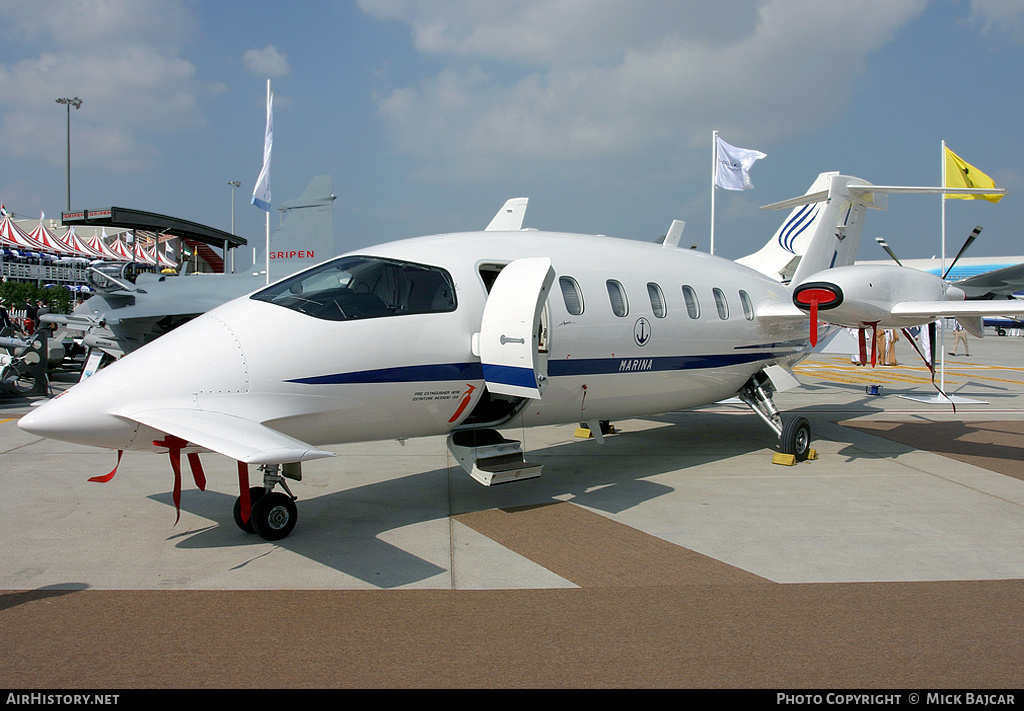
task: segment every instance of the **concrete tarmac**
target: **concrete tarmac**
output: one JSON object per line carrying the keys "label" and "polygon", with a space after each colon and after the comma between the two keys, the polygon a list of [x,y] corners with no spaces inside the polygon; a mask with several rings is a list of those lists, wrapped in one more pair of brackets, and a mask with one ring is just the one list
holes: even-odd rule
{"label": "concrete tarmac", "polygon": [[[165,457],[127,452],[110,483],[87,482],[115,466],[114,453],[37,439],[14,425],[33,399],[0,401],[0,444],[4,489],[0,504],[0,621],[10,642],[0,654],[0,687],[535,687],[939,687],[1019,688],[1024,679],[1020,666],[1024,565],[1024,338],[971,339],[971,357],[947,358],[939,381],[958,402],[930,402],[937,390],[905,341],[897,345],[900,366],[855,367],[845,355],[816,354],[797,369],[804,387],[775,397],[781,410],[810,419],[818,458],[789,467],[773,463],[773,435],[739,402],[617,423],[605,443],[575,438],[573,425],[519,431],[530,459],[545,465],[542,478],[488,488],[470,479],[448,453],[443,438],[339,446],[336,458],[308,463],[292,490],[298,497],[299,525],[288,539],[272,544],[237,530],[230,511],[238,488],[232,461],[205,454],[207,491],[196,490],[186,468],[179,521],[171,499],[172,473]],[[261,619],[289,634],[269,663],[253,669],[252,624]],[[217,658],[195,661],[182,645]],[[86,625],[90,635],[69,634]]]}

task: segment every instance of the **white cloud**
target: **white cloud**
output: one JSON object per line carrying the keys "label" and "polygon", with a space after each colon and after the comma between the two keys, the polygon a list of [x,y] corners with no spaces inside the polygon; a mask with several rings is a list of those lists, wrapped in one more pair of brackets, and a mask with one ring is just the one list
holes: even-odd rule
{"label": "white cloud", "polygon": [[972,20],[981,25],[984,33],[1000,34],[1019,42],[1024,42],[1024,3],[1019,0],[971,0]]}
{"label": "white cloud", "polygon": [[25,2],[14,0],[0,3],[0,15],[6,23],[5,30],[9,37],[17,36],[32,43],[43,43],[73,51],[93,48],[98,43],[119,40],[127,41],[134,37],[147,44],[163,45],[182,42],[197,26],[182,4],[176,0],[44,0]]}
{"label": "white cloud", "polygon": [[222,91],[222,85],[198,81],[194,66],[180,56],[178,42],[184,40],[194,24],[180,3],[163,0],[82,0],[73,3],[56,0],[36,0],[31,3],[0,3],[0,22],[5,22],[5,32],[17,41],[8,43],[7,52],[26,47],[23,58],[0,64],[0,106],[5,110],[0,126],[0,148],[18,156],[37,155],[59,166],[64,159],[53,137],[62,135],[65,117],[55,103],[56,98],[78,96],[84,100],[81,109],[72,111],[73,156],[78,161],[102,160],[107,167],[130,169],[150,166],[157,155],[156,149],[137,138],[141,131],[168,131],[205,126],[201,98]]}
{"label": "white cloud", "polygon": [[360,0],[361,9],[375,17],[409,24],[417,50],[448,60],[444,70],[414,86],[397,87],[378,96],[379,109],[400,149],[450,174],[470,174],[505,169],[519,157],[536,164],[545,160],[651,159],[698,145],[704,150],[713,127],[724,131],[732,141],[762,143],[820,127],[844,110],[867,57],[926,6],[923,0],[873,0],[855,3],[824,3],[814,0],[740,0],[718,3],[664,3],[605,0],[526,0],[518,2],[480,3],[469,0]]}
{"label": "white cloud", "polygon": [[243,61],[247,70],[258,76],[265,77],[274,77],[287,75],[290,71],[288,60],[273,46],[268,46],[262,49],[250,49],[243,54]]}

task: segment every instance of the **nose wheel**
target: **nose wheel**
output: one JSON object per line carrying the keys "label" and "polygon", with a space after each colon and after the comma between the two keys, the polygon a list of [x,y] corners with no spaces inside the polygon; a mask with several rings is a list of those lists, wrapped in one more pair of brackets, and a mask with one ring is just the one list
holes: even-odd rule
{"label": "nose wheel", "polygon": [[[241,496],[235,501],[233,515],[236,525],[245,532],[255,534],[267,541],[281,540],[289,535],[297,524],[298,514],[295,499],[280,473],[278,465],[267,465],[261,467],[264,473],[264,486],[249,488],[250,513],[248,521],[243,520]],[[273,490],[278,484],[284,489],[284,493]]]}
{"label": "nose wheel", "polygon": [[283,539],[290,534],[297,522],[297,508],[293,499],[289,496],[280,492],[273,492],[263,495],[251,508],[251,515],[250,519],[254,533],[265,540],[272,541]]}

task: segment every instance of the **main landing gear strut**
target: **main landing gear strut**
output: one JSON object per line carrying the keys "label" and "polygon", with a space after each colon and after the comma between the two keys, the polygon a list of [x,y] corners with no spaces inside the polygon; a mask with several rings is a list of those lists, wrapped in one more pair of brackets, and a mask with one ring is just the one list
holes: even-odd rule
{"label": "main landing gear strut", "polygon": [[[282,539],[289,535],[296,525],[298,516],[295,502],[296,498],[289,489],[278,464],[259,466],[264,476],[264,485],[260,487],[252,487],[248,489],[250,510],[248,520],[245,519],[241,495],[236,501],[234,507],[234,519],[239,528],[248,533],[254,533],[265,540],[273,541]],[[285,493],[273,491],[276,485],[280,485]]]}
{"label": "main landing gear strut", "polygon": [[763,371],[751,376],[737,395],[778,435],[780,451],[785,454],[792,454],[798,462],[807,459],[811,450],[811,432],[809,423],[805,417],[798,416],[784,420],[772,399],[775,390],[769,377]]}

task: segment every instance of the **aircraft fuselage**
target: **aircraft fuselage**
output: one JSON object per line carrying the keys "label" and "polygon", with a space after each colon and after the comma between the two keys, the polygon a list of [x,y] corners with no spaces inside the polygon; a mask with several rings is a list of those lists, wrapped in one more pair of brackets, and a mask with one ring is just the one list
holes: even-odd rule
{"label": "aircraft fuselage", "polygon": [[[332,303],[299,275],[283,281],[275,294],[237,299],[199,317],[76,386],[61,398],[64,411],[82,420],[80,438],[65,424],[63,436],[96,446],[98,429],[106,428],[103,445],[115,449],[155,449],[163,434],[131,419],[158,400],[162,406],[210,410],[256,422],[312,445],[438,435],[462,427],[545,424],[615,419],[699,406],[733,396],[749,377],[771,363],[792,364],[807,354],[808,324],[762,325],[753,311],[766,303],[789,304],[791,297],[786,287],[748,268],[700,252],[620,239],[527,231],[446,235],[394,242],[356,253],[366,261],[400,266],[410,278],[450,283],[452,293],[433,303],[395,305],[371,308],[362,304],[400,292],[402,277],[376,277],[376,282],[349,288]],[[485,306],[505,267],[514,261],[539,256],[548,259],[555,276],[548,292],[510,291],[524,304],[539,301],[538,321],[532,324],[531,363],[542,389],[540,398],[494,395],[501,387],[487,380],[477,341],[485,318]],[[189,377],[178,385],[173,368],[187,366]],[[102,402],[118,402],[117,412],[104,411]],[[328,268],[315,279],[336,278]]]}

